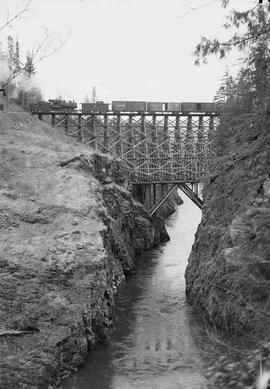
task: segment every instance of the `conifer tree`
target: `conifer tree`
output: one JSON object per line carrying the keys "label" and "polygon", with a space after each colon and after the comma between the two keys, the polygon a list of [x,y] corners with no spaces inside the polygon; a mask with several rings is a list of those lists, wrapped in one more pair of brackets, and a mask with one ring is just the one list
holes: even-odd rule
{"label": "conifer tree", "polygon": [[34,75],[35,73],[36,72],[35,67],[33,63],[33,58],[30,54],[29,52],[26,57],[26,62],[24,68],[25,72],[30,76]]}
{"label": "conifer tree", "polygon": [[96,103],[97,97],[96,91],[96,87],[95,86],[92,88],[91,97],[91,101],[92,103]]}
{"label": "conifer tree", "polygon": [[86,94],[84,99],[84,103],[90,103],[90,100],[88,94]]}
{"label": "conifer tree", "polygon": [[[200,42],[196,47],[194,52],[195,58],[195,64],[206,63],[209,55],[215,54],[222,58],[235,47],[242,51],[259,41],[269,42],[270,36],[270,30],[269,9],[267,5],[257,4],[254,8],[241,12],[234,10],[227,16],[227,21],[223,27],[228,30],[236,30],[236,31],[229,40],[223,42],[218,39],[209,39],[206,37],[202,37]],[[228,0],[222,0],[223,6],[226,7],[229,2]]]}
{"label": "conifer tree", "polygon": [[14,64],[15,54],[14,45],[14,41],[12,36],[10,35],[8,35],[7,40],[8,58],[9,67],[12,68]]}
{"label": "conifer tree", "polygon": [[19,42],[17,38],[15,46],[14,60],[14,64],[16,69],[19,70],[21,69],[20,54]]}
{"label": "conifer tree", "polygon": [[221,83],[218,89],[214,98],[214,102],[220,107],[221,107],[232,97],[234,88],[234,82],[233,78],[230,73],[228,67],[226,67],[225,72],[222,78]]}

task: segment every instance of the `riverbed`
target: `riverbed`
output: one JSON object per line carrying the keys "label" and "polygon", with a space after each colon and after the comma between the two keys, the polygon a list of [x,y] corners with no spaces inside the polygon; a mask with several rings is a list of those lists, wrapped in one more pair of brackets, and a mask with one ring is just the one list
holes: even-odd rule
{"label": "riverbed", "polygon": [[85,365],[62,385],[61,389],[136,389],[205,389],[206,381],[203,374],[204,366],[200,352],[196,345],[194,334],[196,333],[191,306],[186,303],[184,274],[188,258],[194,239],[194,235],[201,218],[201,211],[186,197],[181,193],[184,203],[167,222],[167,229],[171,239],[168,243],[143,254],[137,258],[136,273],[127,279],[120,287],[116,302],[116,316],[115,327],[106,343],[99,346],[90,353]]}

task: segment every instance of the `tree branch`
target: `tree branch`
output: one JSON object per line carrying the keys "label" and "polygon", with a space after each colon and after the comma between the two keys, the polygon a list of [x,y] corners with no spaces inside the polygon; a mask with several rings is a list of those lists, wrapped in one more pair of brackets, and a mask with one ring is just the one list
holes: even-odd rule
{"label": "tree branch", "polygon": [[1,26],[0,27],[0,31],[2,30],[10,24],[24,13],[27,12],[32,1],[33,0],[29,0],[28,2],[23,9],[12,18],[10,19],[5,23]]}
{"label": "tree branch", "polygon": [[220,43],[220,45],[225,46],[236,46],[244,43],[253,39],[256,39],[261,36],[265,34],[270,33],[270,26],[269,29],[259,32],[253,35],[251,35],[247,37],[234,41],[234,42],[232,41],[234,38],[226,42]]}

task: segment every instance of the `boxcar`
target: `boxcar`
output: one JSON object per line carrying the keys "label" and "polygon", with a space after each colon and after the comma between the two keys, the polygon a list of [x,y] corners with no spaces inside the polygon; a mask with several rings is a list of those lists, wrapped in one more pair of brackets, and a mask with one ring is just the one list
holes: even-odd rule
{"label": "boxcar", "polygon": [[105,104],[104,102],[100,101],[99,101],[95,103],[82,103],[82,112],[85,113],[97,112],[101,112],[103,113],[108,111],[109,109],[109,104]]}
{"label": "boxcar", "polygon": [[126,101],[112,101],[112,111],[128,111],[128,102]]}
{"label": "boxcar", "polygon": [[146,102],[138,101],[112,101],[112,110],[115,111],[134,112],[142,112],[146,111]]}
{"label": "boxcar", "polygon": [[167,103],[166,104],[166,111],[178,112],[181,111],[181,103],[175,102],[169,102]]}
{"label": "boxcar", "polygon": [[197,112],[197,103],[191,102],[182,102],[181,105],[181,111],[184,112]]}
{"label": "boxcar", "polygon": [[147,103],[142,101],[128,101],[127,104],[128,111],[133,111],[142,112],[146,111],[146,109]]}
{"label": "boxcar", "polygon": [[206,112],[215,112],[217,109],[216,104],[214,103],[201,103],[201,111]]}
{"label": "boxcar", "polygon": [[213,112],[217,109],[216,108],[214,103],[193,102],[183,102],[181,105],[182,111],[185,112]]}
{"label": "boxcar", "polygon": [[160,102],[148,102],[147,105],[147,110],[150,112],[162,112],[164,109],[164,103]]}

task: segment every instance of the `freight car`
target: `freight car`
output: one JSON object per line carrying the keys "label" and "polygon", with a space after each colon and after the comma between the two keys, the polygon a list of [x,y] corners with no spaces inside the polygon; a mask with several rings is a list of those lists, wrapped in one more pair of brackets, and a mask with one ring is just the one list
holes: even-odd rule
{"label": "freight car", "polygon": [[175,112],[180,112],[181,110],[181,103],[175,102],[169,102],[165,104],[165,107],[166,111]]}
{"label": "freight car", "polygon": [[181,111],[184,112],[209,112],[216,112],[217,110],[216,104],[214,103],[193,102],[182,102],[181,105]]}
{"label": "freight car", "polygon": [[108,111],[109,109],[109,104],[106,104],[102,101],[98,101],[95,103],[82,103],[82,112],[84,113],[99,112],[103,113]]}
{"label": "freight car", "polygon": [[125,101],[112,101],[112,111],[117,112],[151,112],[149,113],[156,112],[183,112],[188,113],[193,112],[191,113],[199,112],[203,113],[204,112],[208,113],[217,111],[216,103],[191,102],[186,102],[182,103],[178,102],[159,102]]}
{"label": "freight car", "polygon": [[165,103],[161,102],[147,102],[147,111],[152,112],[163,112],[165,108]]}
{"label": "freight car", "polygon": [[[159,112],[170,112],[175,113],[179,112],[190,113],[194,113],[198,112],[203,113],[208,113],[217,112],[218,110],[215,103],[191,102],[156,102],[134,101],[112,101],[111,106],[111,111],[118,113],[121,112],[148,112],[152,113]],[[98,101],[95,103],[82,103],[82,113],[105,113],[110,111],[110,105],[105,103],[102,101]]]}
{"label": "freight car", "polygon": [[114,111],[118,111],[137,112],[145,112],[147,107],[147,103],[142,101],[112,101],[112,110]]}

